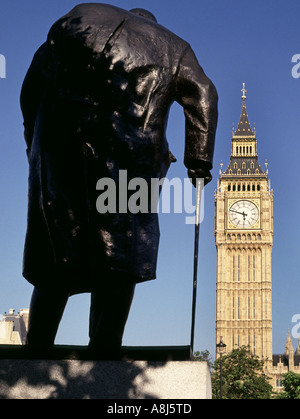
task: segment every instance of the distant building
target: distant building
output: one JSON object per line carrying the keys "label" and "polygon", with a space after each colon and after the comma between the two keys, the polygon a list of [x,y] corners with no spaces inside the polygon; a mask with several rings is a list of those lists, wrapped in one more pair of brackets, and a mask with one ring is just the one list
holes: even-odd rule
{"label": "distant building", "polygon": [[268,371],[268,375],[272,378],[272,382],[273,388],[277,391],[282,389],[282,383],[283,375],[289,372],[293,372],[299,374],[300,374],[300,337],[298,340],[298,346],[295,352],[292,343],[291,337],[289,332],[287,339],[285,347],[285,351],[283,355],[273,355],[273,367]]}
{"label": "distant building", "polygon": [[16,314],[14,309],[10,309],[8,314],[5,312],[0,322],[0,344],[25,345],[28,326],[29,309],[20,309],[20,312]]}

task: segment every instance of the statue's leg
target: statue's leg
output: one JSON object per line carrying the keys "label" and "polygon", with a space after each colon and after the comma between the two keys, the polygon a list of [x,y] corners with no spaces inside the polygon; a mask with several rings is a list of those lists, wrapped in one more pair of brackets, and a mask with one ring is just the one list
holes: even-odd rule
{"label": "statue's leg", "polygon": [[49,349],[53,346],[58,328],[60,322],[69,296],[66,292],[35,287],[32,296],[30,306],[27,339],[27,344],[29,348],[36,349]]}
{"label": "statue's leg", "polygon": [[91,294],[90,323],[90,341],[89,346],[97,356],[111,357],[117,356],[121,348],[122,340],[125,327],[134,295],[135,283],[128,278],[123,274],[112,274],[110,278],[106,278],[107,283]]}

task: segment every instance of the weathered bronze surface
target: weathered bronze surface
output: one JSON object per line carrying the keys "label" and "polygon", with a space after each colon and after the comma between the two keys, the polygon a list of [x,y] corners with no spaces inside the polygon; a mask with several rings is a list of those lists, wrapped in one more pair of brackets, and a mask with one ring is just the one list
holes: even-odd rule
{"label": "weathered bronze surface", "polygon": [[[89,3],[78,5],[51,27],[46,41],[35,54],[22,86],[21,99],[29,164],[29,184],[28,223],[24,253],[23,276],[36,287],[35,301],[43,290],[58,290],[64,306],[65,296],[85,292],[98,292],[104,284],[115,280],[128,283],[129,307],[134,283],[155,279],[159,236],[157,213],[112,213],[100,214],[96,209],[97,192],[95,185],[103,177],[111,178],[118,184],[120,170],[126,170],[128,180],[138,177],[147,180],[165,177],[170,165],[175,159],[170,150],[165,134],[169,110],[175,100],[182,106],[186,117],[185,164],[191,178],[204,177],[206,182],[210,181],[217,121],[217,94],[214,86],[204,73],[189,44],[157,23],[154,15],[142,9],[128,11],[107,4]],[[112,290],[110,300],[115,300]]]}

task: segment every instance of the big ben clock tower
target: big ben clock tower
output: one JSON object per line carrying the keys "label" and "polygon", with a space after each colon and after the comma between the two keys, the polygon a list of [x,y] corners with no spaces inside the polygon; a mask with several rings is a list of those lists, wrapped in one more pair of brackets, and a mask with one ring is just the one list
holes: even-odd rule
{"label": "big ben clock tower", "polygon": [[236,130],[232,133],[230,162],[225,171],[220,170],[220,176],[215,194],[215,237],[217,252],[216,327],[216,344],[222,339],[227,346],[227,352],[242,345],[249,346],[252,353],[265,360],[272,361],[272,307],[271,284],[271,257],[273,238],[273,193],[268,176],[267,164],[264,172],[258,162],[256,132],[252,130],[248,118],[246,107],[246,89],[243,83],[242,96],[242,109],[240,119]]}

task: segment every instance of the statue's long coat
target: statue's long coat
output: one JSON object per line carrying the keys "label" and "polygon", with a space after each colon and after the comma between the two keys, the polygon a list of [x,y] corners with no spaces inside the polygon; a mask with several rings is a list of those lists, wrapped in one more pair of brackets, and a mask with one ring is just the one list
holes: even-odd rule
{"label": "statue's long coat", "polygon": [[96,182],[103,177],[113,178],[118,185],[119,170],[127,170],[127,178],[141,177],[147,180],[164,177],[172,160],[165,134],[169,109],[174,100],[183,106],[186,120],[185,166],[196,169],[201,161],[211,168],[217,119],[217,95],[214,86],[205,75],[188,43],[154,22],[110,5],[96,4],[83,4],[76,7],[52,26],[46,42],[36,53],[24,81],[21,94],[21,106],[23,114],[29,164],[29,189],[28,222],[24,254],[23,276],[35,286],[50,285],[64,287],[71,293],[88,292],[112,270],[127,272],[138,282],[155,279],[159,234],[158,218],[156,213],[114,213],[100,214],[95,207],[97,198],[103,191],[96,191]]}

